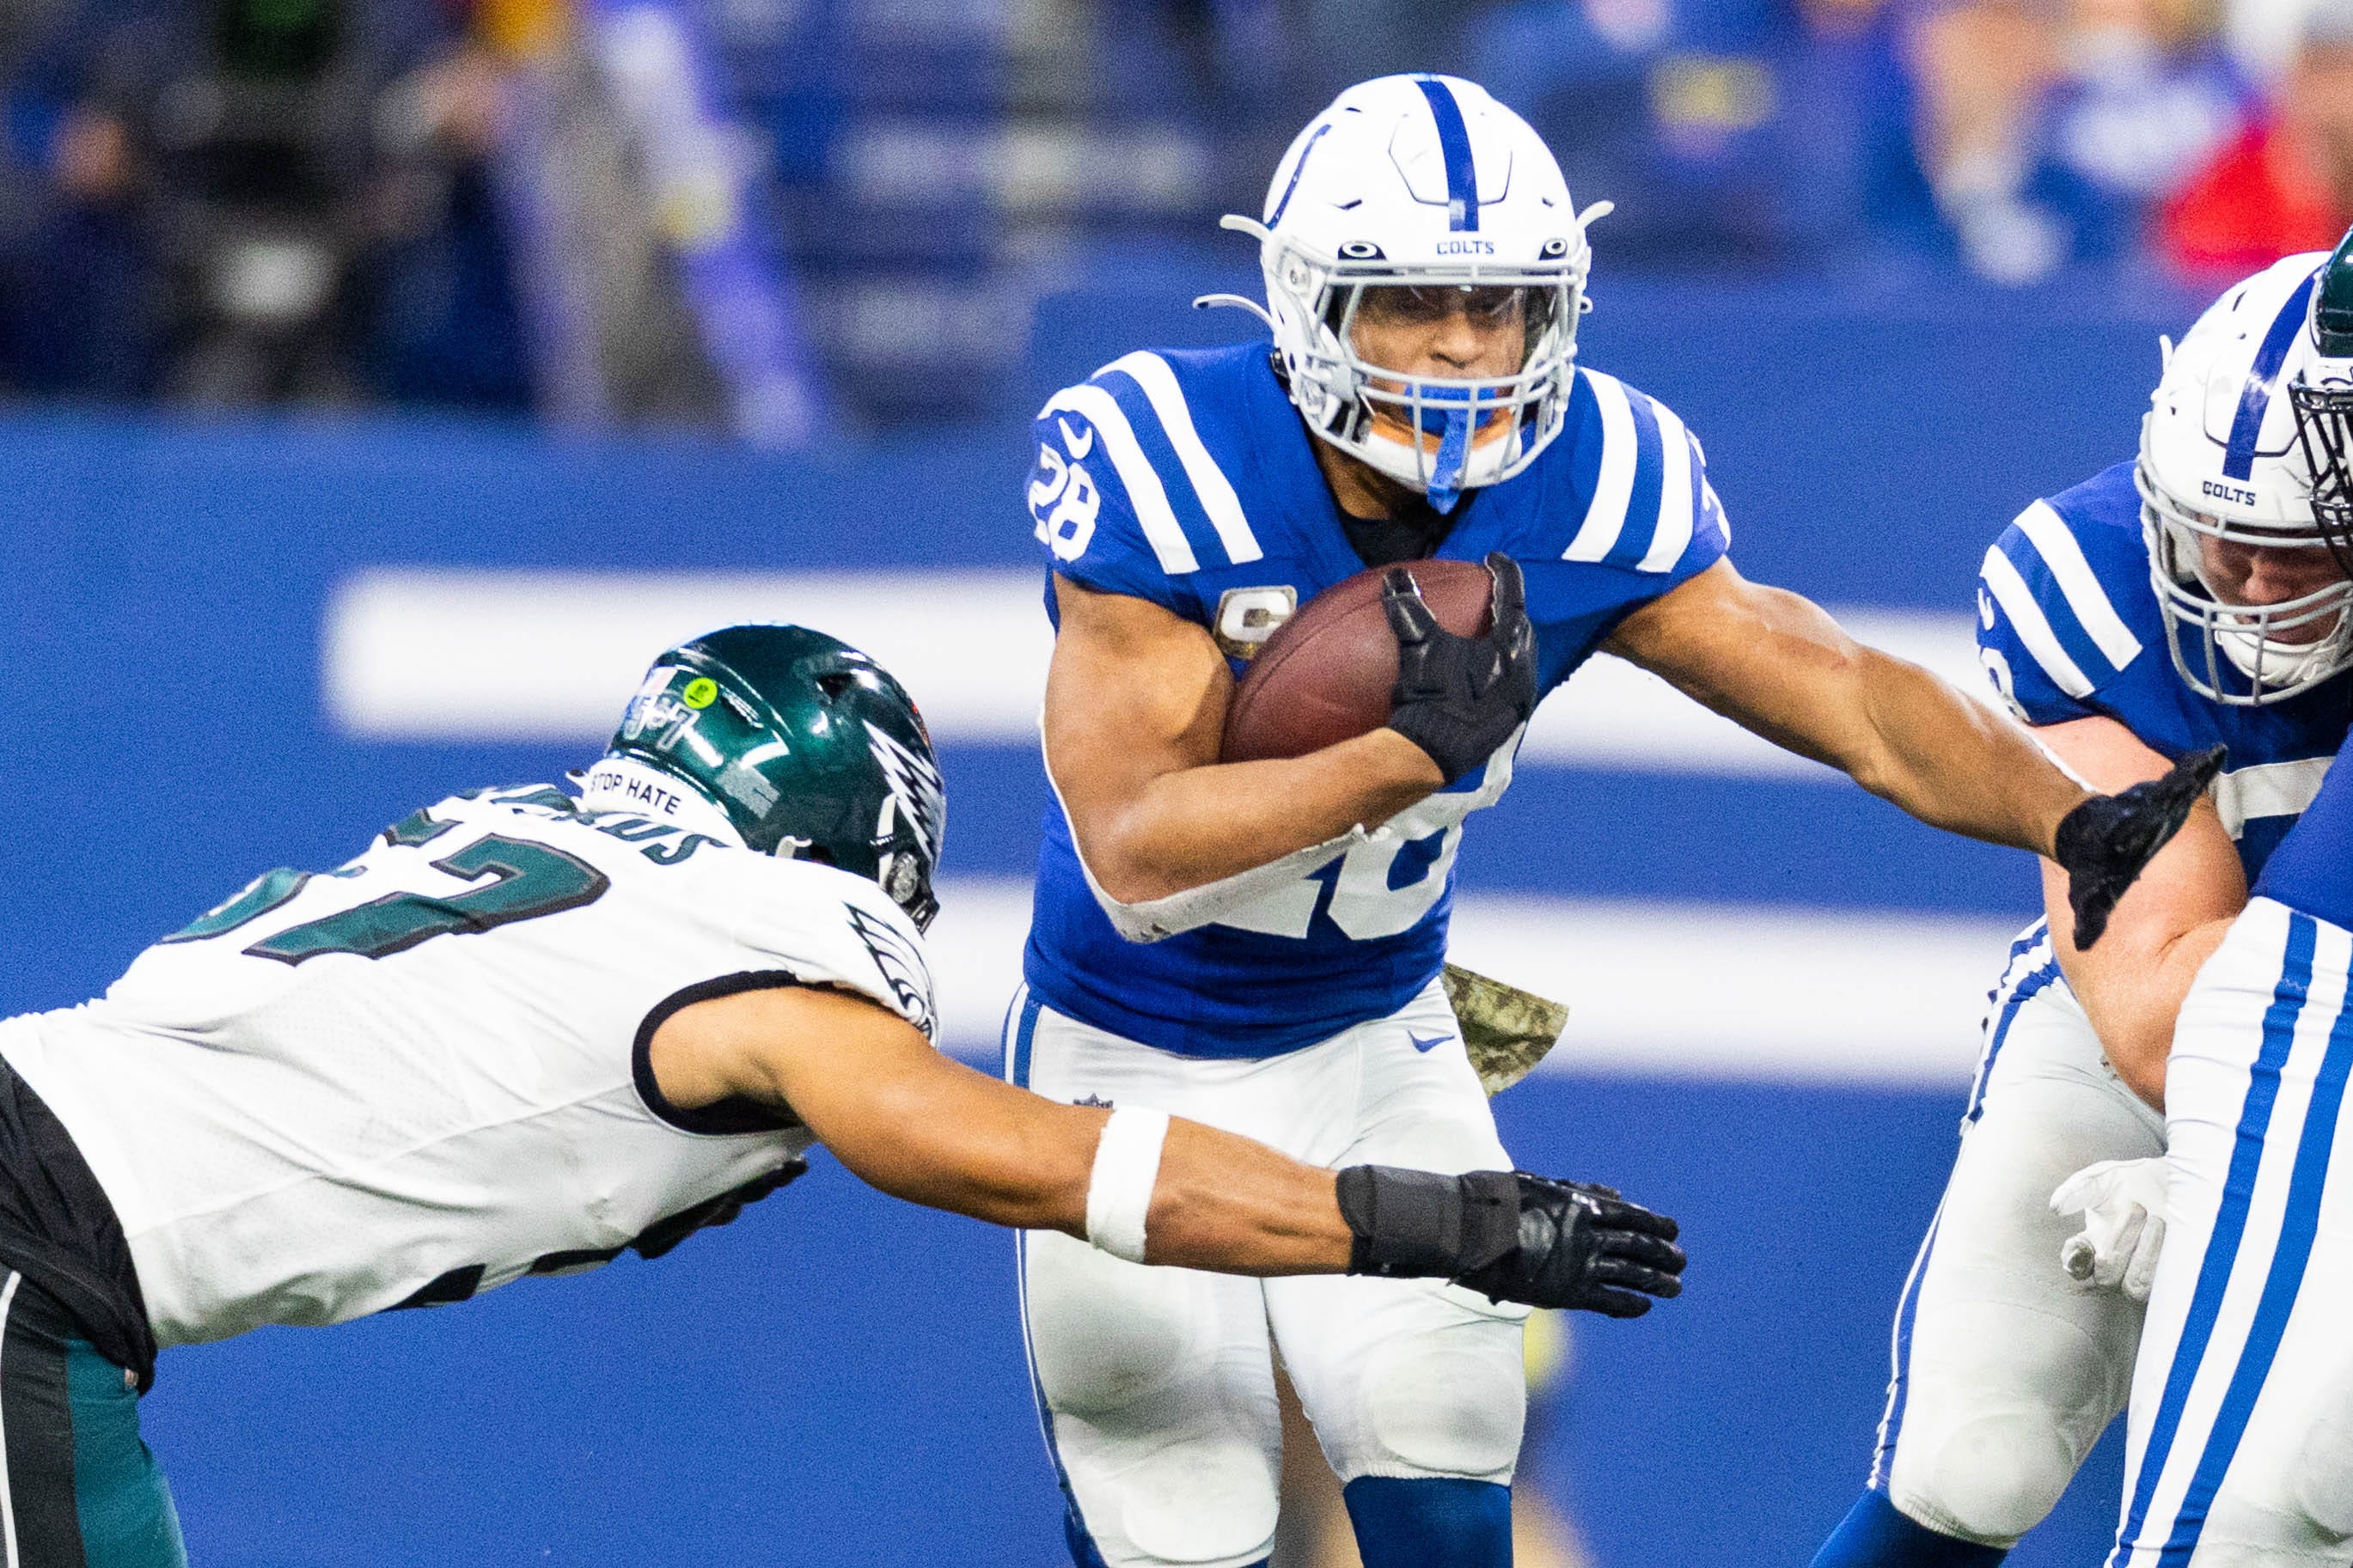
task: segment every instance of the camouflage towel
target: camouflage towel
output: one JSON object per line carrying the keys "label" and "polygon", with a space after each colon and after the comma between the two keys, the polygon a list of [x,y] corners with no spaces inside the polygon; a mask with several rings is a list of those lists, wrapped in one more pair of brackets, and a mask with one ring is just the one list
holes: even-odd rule
{"label": "camouflage towel", "polygon": [[1513,1085],[1532,1070],[1558,1040],[1569,1015],[1567,1006],[1449,963],[1442,973],[1443,986],[1460,1025],[1470,1060],[1490,1098]]}

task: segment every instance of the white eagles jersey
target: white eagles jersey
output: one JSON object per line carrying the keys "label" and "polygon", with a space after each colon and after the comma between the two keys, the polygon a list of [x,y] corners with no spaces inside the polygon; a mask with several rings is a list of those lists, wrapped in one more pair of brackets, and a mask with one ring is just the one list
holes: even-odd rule
{"label": "white eagles jersey", "polygon": [[213,1341],[265,1324],[329,1324],[388,1308],[458,1300],[522,1276],[593,1267],[633,1245],[651,1256],[796,1175],[812,1135],[787,1117],[742,1100],[684,1112],[662,1100],[646,1055],[658,1024],[694,1000],[761,986],[806,983],[856,991],[933,1033],[931,987],[919,933],[871,882],[819,864],[777,859],[632,816],[583,811],[559,790],[538,786],[449,798],[386,830],[358,859],[324,875],[276,871],[139,958],[100,1002],[0,1023],[0,1052],[68,1128],[120,1217],[159,1344]]}

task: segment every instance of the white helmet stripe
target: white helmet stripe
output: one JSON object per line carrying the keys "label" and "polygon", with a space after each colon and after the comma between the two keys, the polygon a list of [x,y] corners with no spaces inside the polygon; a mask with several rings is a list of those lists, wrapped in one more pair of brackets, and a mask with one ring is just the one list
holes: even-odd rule
{"label": "white helmet stripe", "polygon": [[1139,351],[1122,357],[1098,374],[1118,371],[1134,380],[1146,397],[1232,564],[1240,565],[1261,559],[1264,554],[1246,517],[1235,489],[1202,443],[1180,385],[1166,362],[1151,352]]}
{"label": "white helmet stripe", "polygon": [[2126,626],[2083,554],[2081,545],[2049,503],[2038,500],[2020,515],[2016,522],[2052,574],[2065,600],[2087,636],[2116,670],[2121,670],[2143,651],[2141,643]]}
{"label": "white helmet stripe", "polygon": [[1085,417],[1100,436],[1146,537],[1163,570],[1173,576],[1198,571],[1199,563],[1172,508],[1160,479],[1142,450],[1126,416],[1109,391],[1090,383],[1062,390],[1048,402],[1040,415],[1064,410]]}
{"label": "white helmet stripe", "polygon": [[1996,545],[1988,549],[1980,572],[1983,583],[2008,618],[2022,643],[2053,683],[2066,695],[2079,699],[2090,695],[2094,688],[2081,668],[2064,650],[2015,565]]}
{"label": "white helmet stripe", "polygon": [[1626,391],[1616,378],[1587,368],[1578,373],[1592,390],[1601,419],[1602,452],[1594,496],[1582,522],[1563,555],[1564,560],[1597,562],[1607,558],[1623,529],[1631,495],[1638,452],[1638,439]]}

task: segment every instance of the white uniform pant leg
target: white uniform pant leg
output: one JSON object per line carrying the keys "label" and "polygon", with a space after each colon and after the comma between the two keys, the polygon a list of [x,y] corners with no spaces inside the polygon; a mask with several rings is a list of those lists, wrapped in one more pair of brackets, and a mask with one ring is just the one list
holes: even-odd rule
{"label": "white uniform pant leg", "polygon": [[2050,1194],[2071,1173],[2097,1161],[2149,1157],[2164,1152],[2163,1122],[2109,1068],[2088,1018],[2059,976],[2046,944],[2021,954],[1994,994],[1983,1061],[1953,1173],[1898,1310],[1890,1396],[1871,1480],[1903,1514],[1945,1535],[2006,1549],[2045,1517],[2128,1394],[2143,1308],[2116,1291],[2086,1291],[2064,1274],[2058,1254],[2078,1222],[2050,1211]]}
{"label": "white uniform pant leg", "polygon": [[[1330,1465],[1344,1483],[1365,1476],[1454,1478],[1510,1484],[1525,1423],[1526,1392],[1522,1343],[1526,1308],[1440,1281],[1305,1275],[1266,1281],[1269,1314],[1285,1364]],[[1353,1134],[1345,1148],[1320,1163],[1393,1164],[1451,1173],[1512,1167],[1442,993],[1435,984],[1398,1014],[1357,1026],[1319,1049],[1346,1052],[1356,1092]]]}
{"label": "white uniform pant leg", "polygon": [[2114,1568],[2242,1568],[2353,1563],[2353,1121],[2343,1114],[2353,1041],[2346,984],[2353,934],[2262,899],[2251,903],[2192,986],[2178,1022],[2167,1083],[2170,1154],[2166,1247],[2154,1285],[2132,1395],[2125,1492]]}
{"label": "white uniform pant leg", "polygon": [[[1071,1510],[1107,1568],[1246,1568],[1269,1555],[1275,1532],[1281,1446],[1265,1297],[1260,1279],[1126,1263],[1059,1232],[1029,1232],[1021,1237],[1022,1308],[1042,1422]],[[1155,1109],[1258,1139],[1301,1159],[1322,1164],[1347,1142],[1354,1089],[1332,1042],[1263,1061],[1188,1058],[1124,1039],[1037,1005],[1024,991],[1008,1019],[1008,1077],[1053,1100],[1110,1101]]]}

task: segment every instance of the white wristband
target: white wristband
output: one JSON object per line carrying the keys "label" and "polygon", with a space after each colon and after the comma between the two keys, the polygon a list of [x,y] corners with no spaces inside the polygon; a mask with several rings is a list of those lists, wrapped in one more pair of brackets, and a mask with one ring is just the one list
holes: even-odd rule
{"label": "white wristband", "polygon": [[1093,1163],[1086,1205],[1087,1237],[1094,1247],[1129,1262],[1145,1261],[1146,1220],[1170,1118],[1166,1112],[1130,1107],[1115,1108],[1103,1128]]}

